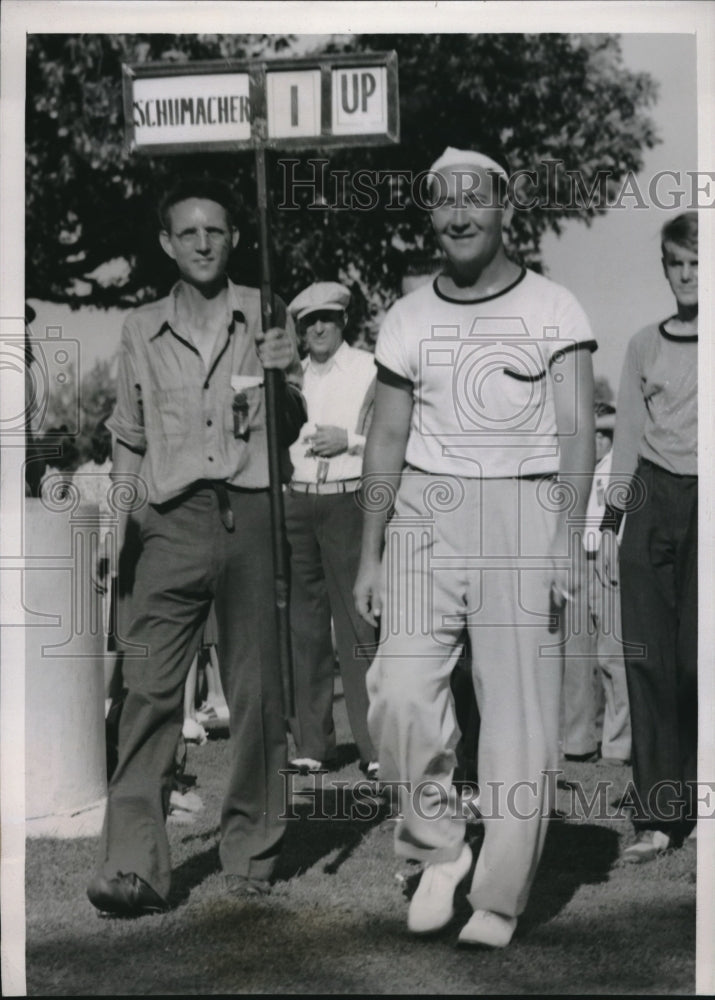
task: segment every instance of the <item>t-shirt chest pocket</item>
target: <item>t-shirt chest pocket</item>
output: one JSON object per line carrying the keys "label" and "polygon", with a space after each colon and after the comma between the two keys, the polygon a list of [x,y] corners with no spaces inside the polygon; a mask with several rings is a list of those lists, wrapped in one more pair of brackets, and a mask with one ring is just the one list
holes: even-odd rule
{"label": "t-shirt chest pocket", "polygon": [[538,346],[530,343],[502,341],[498,343],[464,345],[458,356],[454,374],[454,395],[462,428],[489,433],[535,430],[538,425],[546,401],[548,377],[546,366]]}

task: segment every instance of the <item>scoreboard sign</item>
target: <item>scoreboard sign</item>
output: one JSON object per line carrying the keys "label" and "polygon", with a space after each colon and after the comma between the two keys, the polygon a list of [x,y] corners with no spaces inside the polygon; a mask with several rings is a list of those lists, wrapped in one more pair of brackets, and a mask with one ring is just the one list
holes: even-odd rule
{"label": "scoreboard sign", "polygon": [[373,145],[399,142],[399,108],[396,53],[392,52],[241,62],[227,60],[181,64],[147,63],[123,66],[126,137],[131,150],[154,155],[199,151],[234,151],[258,148],[312,148],[318,146]]}

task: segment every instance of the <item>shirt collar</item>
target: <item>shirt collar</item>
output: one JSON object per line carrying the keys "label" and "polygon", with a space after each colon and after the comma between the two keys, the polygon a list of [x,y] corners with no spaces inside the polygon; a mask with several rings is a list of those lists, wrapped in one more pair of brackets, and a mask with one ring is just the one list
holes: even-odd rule
{"label": "shirt collar", "polygon": [[[178,332],[177,313],[177,297],[183,282],[178,280],[162,303],[162,308],[159,315],[159,325],[155,332],[151,335],[150,340],[154,340],[168,329]],[[245,313],[241,303],[239,289],[231,280],[227,278],[228,302],[228,309],[226,321],[229,334],[233,331],[236,318],[245,319]]]}
{"label": "shirt collar", "polygon": [[342,371],[346,369],[350,349],[348,344],[344,341],[342,341],[336,352],[329,360],[326,364],[318,366],[315,365],[309,355],[306,356],[305,363],[305,370],[309,368],[316,373],[332,371],[335,368]]}

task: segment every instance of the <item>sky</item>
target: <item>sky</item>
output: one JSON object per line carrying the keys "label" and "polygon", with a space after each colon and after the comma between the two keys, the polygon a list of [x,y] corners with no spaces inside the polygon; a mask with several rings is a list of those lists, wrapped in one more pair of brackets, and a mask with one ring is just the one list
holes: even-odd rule
{"label": "sky", "polygon": [[[667,211],[651,205],[645,209],[632,207],[635,199],[623,199],[626,209],[612,209],[589,227],[580,222],[567,222],[560,238],[548,233],[543,242],[543,260],[549,275],[573,291],[587,312],[600,347],[593,360],[596,375],[606,375],[616,392],[626,341],[638,328],[672,313],[672,298],[660,266],[659,230],[664,222],[683,208]],[[685,171],[697,170],[696,71],[695,35],[625,34],[621,38],[625,65],[633,71],[647,71],[659,82],[659,98],[651,113],[663,142],[652,151],[645,150],[644,168],[637,177],[638,186],[647,196],[649,179],[659,170],[678,170],[685,180]],[[87,308],[72,312],[69,307],[32,301],[38,313],[34,333],[41,336],[45,326],[62,327],[63,338],[77,340],[82,374],[89,370],[97,359],[111,359],[117,349],[124,311]],[[668,180],[665,189],[676,184]]]}
{"label": "sky", "polygon": [[[616,391],[626,345],[630,336],[651,321],[664,319],[673,312],[674,300],[663,275],[660,259],[660,229],[665,222],[685,209],[685,199],[681,207],[668,210],[652,205],[645,209],[632,207],[621,210],[613,208],[589,227],[579,222],[568,222],[560,238],[550,233],[543,242],[543,259],[550,277],[568,287],[580,301],[590,319],[600,349],[593,357],[596,374],[606,375]],[[697,111],[696,52],[694,35],[623,34],[622,41],[624,64],[633,71],[648,71],[659,84],[659,99],[650,112],[663,141],[654,149],[645,151],[643,168],[637,176],[638,188],[647,196],[649,182],[658,171],[669,170],[681,173],[697,170]],[[672,201],[668,192],[675,188],[675,181],[666,178],[657,187],[664,205]],[[623,199],[624,203],[634,205],[635,199]]]}

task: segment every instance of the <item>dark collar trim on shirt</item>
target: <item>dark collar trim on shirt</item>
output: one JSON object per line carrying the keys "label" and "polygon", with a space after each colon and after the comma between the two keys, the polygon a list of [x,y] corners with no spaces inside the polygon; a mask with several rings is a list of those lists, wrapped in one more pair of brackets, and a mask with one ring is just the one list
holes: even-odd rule
{"label": "dark collar trim on shirt", "polygon": [[[182,342],[195,349],[192,344],[185,340],[172,326],[169,320],[165,318],[159,328],[149,339],[154,340],[167,331],[173,332]],[[229,334],[233,333],[237,321],[245,324],[246,320],[244,312],[238,307],[232,311],[232,320],[228,327]]]}
{"label": "dark collar trim on shirt", "polygon": [[439,275],[436,276],[433,283],[433,289],[436,295],[441,299],[450,303],[461,305],[470,305],[489,301],[495,299],[504,295],[517,286],[525,277],[527,272],[526,268],[522,268],[521,272],[515,281],[503,289],[493,294],[487,296],[470,299],[459,299],[451,297],[440,291],[438,284]]}
{"label": "dark collar trim on shirt", "polygon": [[672,342],[683,343],[692,343],[698,341],[698,334],[681,336],[669,333],[665,328],[665,324],[671,319],[677,318],[675,317],[669,317],[669,319],[664,320],[658,327],[659,331],[664,338]]}

